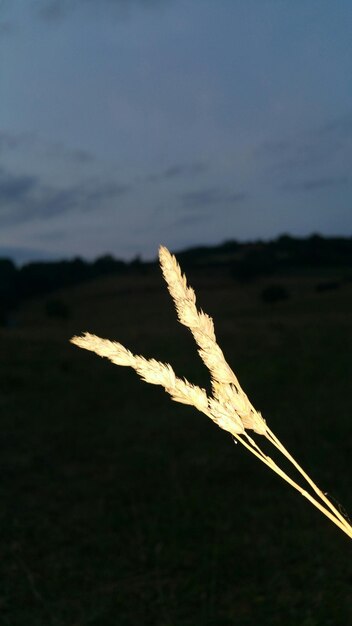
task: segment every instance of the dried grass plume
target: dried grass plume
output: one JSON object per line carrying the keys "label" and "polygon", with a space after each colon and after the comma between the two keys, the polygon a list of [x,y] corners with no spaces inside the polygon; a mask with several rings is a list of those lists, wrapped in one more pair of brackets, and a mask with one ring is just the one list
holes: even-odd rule
{"label": "dried grass plume", "polygon": [[[352,527],[349,522],[318,487],[273,433],[259,412],[254,408],[241,386],[237,377],[227,362],[223,353],[217,342],[212,318],[197,307],[194,290],[189,286],[175,258],[166,247],[160,246],[159,256],[162,272],[175,305],[179,321],[190,330],[198,347],[198,353],[209,370],[212,388],[212,395],[208,396],[206,391],[184,379],[177,377],[171,365],[141,356],[135,355],[120,343],[101,338],[89,333],[73,337],[70,341],[77,346],[92,351],[102,357],[108,358],[112,363],[133,368],[143,380],[149,383],[162,386],[174,401],[193,406],[213,420],[217,425],[228,432],[262,462],[280,476],[335,524],[352,539]],[[251,431],[263,436],[295,467],[314,493],[309,492],[295,481],[268,456],[263,451],[250,434]]]}

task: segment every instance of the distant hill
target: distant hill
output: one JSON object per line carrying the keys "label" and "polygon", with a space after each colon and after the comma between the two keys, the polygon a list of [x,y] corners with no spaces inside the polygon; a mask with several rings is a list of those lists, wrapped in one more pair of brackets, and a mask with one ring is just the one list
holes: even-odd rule
{"label": "distant hill", "polygon": [[[242,244],[233,240],[214,246],[200,246],[178,251],[176,255],[183,268],[226,266],[233,278],[242,282],[252,281],[261,276],[266,275],[295,272],[310,269],[328,267],[345,269],[348,273],[352,272],[352,237],[333,237],[329,238],[315,235],[305,238],[296,238],[289,235],[283,235],[274,240],[266,242],[259,240]],[[90,280],[104,275],[118,273],[144,273],[156,265],[156,261],[152,262],[144,262],[137,258],[132,263],[117,259],[110,255],[105,255],[90,263],[78,257],[70,260],[40,260],[26,263],[19,268],[5,255],[0,260],[0,323],[6,323],[7,315],[25,299]]]}
{"label": "distant hill", "polygon": [[258,276],[321,268],[345,268],[348,272],[352,267],[352,237],[347,238],[339,237],[327,238],[316,234],[306,238],[296,238],[285,234],[276,239],[266,242],[259,240],[253,242],[241,243],[234,241],[229,241],[217,246],[205,246],[197,247],[178,252],[177,257],[184,268],[226,265],[234,278],[244,282],[255,280]]}

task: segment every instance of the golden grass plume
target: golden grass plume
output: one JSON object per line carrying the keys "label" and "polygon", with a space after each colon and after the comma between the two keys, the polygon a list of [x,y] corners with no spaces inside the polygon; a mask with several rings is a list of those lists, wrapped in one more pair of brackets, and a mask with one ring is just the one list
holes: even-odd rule
{"label": "golden grass plume", "polygon": [[[241,386],[237,377],[227,362],[222,351],[217,342],[212,318],[202,311],[197,309],[195,291],[189,286],[175,258],[166,247],[160,246],[159,256],[162,272],[170,293],[174,301],[180,323],[189,328],[196,342],[200,356],[210,372],[212,388],[212,396],[207,396],[206,391],[184,379],[177,377],[171,365],[154,360],[135,355],[120,343],[101,338],[89,333],[73,337],[70,341],[79,347],[92,351],[118,365],[132,367],[145,382],[162,386],[172,399],[178,402],[194,406],[213,420],[218,426],[227,431],[261,461],[280,476],[352,539],[352,527],[349,522],[318,487],[273,433],[259,412],[254,408]],[[263,436],[295,467],[315,494],[314,496],[295,481],[267,455],[263,451],[250,435],[251,430]]]}

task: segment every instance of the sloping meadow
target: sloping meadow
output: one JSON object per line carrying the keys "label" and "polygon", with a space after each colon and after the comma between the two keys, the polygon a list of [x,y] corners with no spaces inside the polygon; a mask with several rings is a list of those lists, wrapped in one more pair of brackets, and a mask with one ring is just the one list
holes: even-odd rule
{"label": "sloping meadow", "polygon": [[[172,363],[176,373],[209,390],[209,375],[195,350],[191,335],[176,322],[174,310],[159,271],[153,267],[144,274],[111,277],[58,293],[56,298],[65,305],[66,317],[48,316],[47,299],[34,300],[18,313],[15,326],[1,330],[1,526],[2,530],[0,607],[1,623],[8,626],[37,625],[190,625],[334,625],[351,621],[352,574],[349,540],[301,497],[195,409],[174,403],[158,388],[143,384],[130,369],[119,369],[68,344],[69,337],[85,330],[123,342],[136,353]],[[190,271],[188,278],[195,289],[200,306],[214,318],[219,343],[252,402],[280,438],[313,478],[351,512],[350,470],[352,400],[350,395],[352,333],[351,326],[352,284],[346,282],[336,291],[317,292],[315,285],[327,279],[323,274],[280,277],[290,297],[277,303],[265,303],[260,296],[268,281],[262,279],[246,285],[237,284],[225,268]]]}

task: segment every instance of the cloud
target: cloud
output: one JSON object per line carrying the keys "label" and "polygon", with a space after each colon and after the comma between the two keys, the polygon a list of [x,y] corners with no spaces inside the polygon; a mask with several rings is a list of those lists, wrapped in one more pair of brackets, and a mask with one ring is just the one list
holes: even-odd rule
{"label": "cloud", "polygon": [[77,149],[78,150],[73,150],[69,152],[69,154],[72,160],[78,163],[86,163],[94,161],[95,159],[94,155],[88,151],[87,150]]}
{"label": "cloud", "polygon": [[204,224],[204,214],[198,213],[196,214],[192,214],[182,215],[178,217],[174,220],[173,225],[175,227],[187,227],[195,225],[200,223]]}
{"label": "cloud", "polygon": [[3,169],[0,169],[0,202],[2,207],[7,204],[13,205],[15,203],[20,202],[26,199],[31,191],[35,189],[38,183],[38,179],[34,176],[22,175],[15,175],[8,173]]}
{"label": "cloud", "polygon": [[78,193],[82,197],[87,209],[91,209],[96,203],[100,203],[104,200],[120,197],[126,194],[131,190],[131,186],[128,184],[118,183],[111,181],[113,182],[95,183],[87,183],[76,188]]}
{"label": "cloud", "polygon": [[60,229],[56,229],[52,230],[40,233],[36,236],[39,241],[50,242],[55,242],[64,240],[67,234],[66,230]]}
{"label": "cloud", "polygon": [[38,217],[46,219],[58,216],[71,210],[88,211],[100,208],[105,201],[120,197],[129,191],[129,186],[112,182],[97,183],[91,182],[87,182],[64,189],[58,189],[47,187],[42,187],[38,198],[34,198],[31,203],[28,203],[26,208],[30,217]]}
{"label": "cloud", "polygon": [[266,140],[257,149],[256,156],[261,159],[270,159],[270,167],[282,172],[297,171],[330,163],[335,159],[339,159],[345,162],[352,159],[352,112],[342,116],[333,118],[313,128],[307,129],[294,137],[288,137],[275,140]]}
{"label": "cloud", "polygon": [[330,177],[326,176],[326,177],[307,179],[299,181],[286,183],[281,186],[281,190],[292,192],[310,192],[333,187],[338,187],[346,184],[350,181],[347,176],[335,177]]}
{"label": "cloud", "polygon": [[16,133],[5,131],[0,131],[0,152],[10,151],[18,149],[25,147],[26,148],[32,146],[35,140],[35,134],[31,133],[20,132]]}
{"label": "cloud", "polygon": [[42,138],[36,134],[31,132],[20,132],[0,131],[0,153],[4,154],[17,151],[21,152],[28,151],[34,152],[47,158],[59,159],[73,163],[80,164],[87,164],[96,161],[96,157],[90,152],[84,149],[70,148],[59,142],[52,141]]}
{"label": "cloud", "polygon": [[162,182],[185,177],[192,177],[203,173],[207,170],[207,166],[204,162],[198,161],[191,163],[175,164],[166,168],[159,173],[151,175],[147,177],[147,182]]}
{"label": "cloud", "polygon": [[81,149],[71,149],[59,143],[51,142],[42,142],[43,144],[42,149],[45,153],[46,156],[56,159],[62,159],[73,163],[82,164],[90,163],[96,160],[95,156],[87,150]]}
{"label": "cloud", "polygon": [[229,193],[218,187],[209,187],[183,193],[180,197],[183,208],[192,209],[199,209],[204,207],[208,207],[212,205],[226,204],[230,204],[242,202],[245,198],[246,194],[238,192],[236,193]]}
{"label": "cloud", "polygon": [[0,169],[0,223],[5,224],[19,223],[34,219],[50,219],[72,210],[89,211],[102,208],[105,202],[125,195],[130,189],[129,185],[112,181],[87,181],[76,185],[61,189],[43,184],[37,176],[15,175]]}

